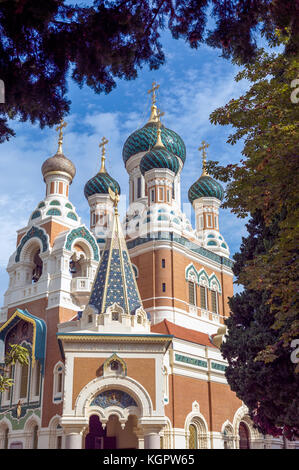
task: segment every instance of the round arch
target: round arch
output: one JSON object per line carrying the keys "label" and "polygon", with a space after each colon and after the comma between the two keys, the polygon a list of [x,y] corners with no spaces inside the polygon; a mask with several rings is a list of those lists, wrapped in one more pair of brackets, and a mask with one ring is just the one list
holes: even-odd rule
{"label": "round arch", "polygon": [[[12,429],[12,425],[10,421],[5,417],[1,419],[0,424],[0,449],[4,449],[6,444],[5,442],[6,438],[9,440],[9,434],[11,433]],[[8,446],[8,441],[7,444]]]}
{"label": "round arch", "polygon": [[[198,444],[198,448],[208,448],[208,426],[204,416],[200,413],[198,405],[198,409],[191,412],[187,415],[185,422],[186,448],[189,448],[190,426],[194,426],[196,430],[196,437]],[[195,405],[193,408],[197,407]]]}
{"label": "round arch", "polygon": [[[130,414],[136,414],[140,417],[148,417],[152,415],[153,407],[151,399],[148,393],[142,385],[130,377],[125,376],[123,377],[119,377],[116,385],[115,381],[111,377],[94,379],[85,386],[78,395],[75,405],[75,416],[80,417],[88,418],[91,412],[93,414],[98,413],[101,421],[105,421],[112,414],[120,414],[123,421]],[[138,406],[133,409],[127,408],[128,413],[124,413],[119,407],[109,407],[104,409],[97,407],[91,407],[90,405],[95,396],[104,391],[111,389],[123,391],[129,394],[134,399]]]}
{"label": "round arch", "polygon": [[234,434],[237,438],[237,445],[239,448],[239,431],[240,423],[243,422],[247,427],[249,435],[249,440],[250,444],[256,440],[258,440],[260,437],[258,430],[253,427],[253,424],[248,413],[248,408],[244,405],[242,405],[237,411],[234,416],[233,423],[233,432]]}
{"label": "round arch", "polygon": [[[28,418],[28,419],[25,424],[24,428],[24,432],[26,437],[25,444],[25,448],[27,449],[34,448],[35,432],[37,433],[36,436],[37,442],[38,440],[39,431],[41,427],[41,421],[39,417],[34,413]],[[37,443],[36,441],[36,445],[37,447]],[[37,427],[37,432],[36,430]]]}

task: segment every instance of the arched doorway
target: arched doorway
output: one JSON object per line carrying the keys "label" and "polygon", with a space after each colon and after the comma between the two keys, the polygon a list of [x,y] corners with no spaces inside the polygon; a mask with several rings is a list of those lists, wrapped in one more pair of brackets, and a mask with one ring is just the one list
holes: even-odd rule
{"label": "arched doorway", "polygon": [[247,426],[244,422],[240,422],[239,427],[239,448],[242,449],[248,449],[250,448],[250,444],[249,431]]}
{"label": "arched doorway", "polygon": [[129,417],[123,429],[117,415],[111,415],[104,429],[99,419],[98,415],[91,415],[89,421],[89,428],[85,438],[85,449],[134,449],[138,448],[138,439],[134,432],[134,430],[137,425],[137,417],[131,414]]}

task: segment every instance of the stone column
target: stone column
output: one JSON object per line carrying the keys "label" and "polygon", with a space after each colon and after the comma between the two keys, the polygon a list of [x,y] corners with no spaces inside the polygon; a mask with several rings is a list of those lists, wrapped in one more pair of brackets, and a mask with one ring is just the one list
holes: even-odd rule
{"label": "stone column", "polygon": [[82,447],[82,428],[78,429],[73,428],[75,429],[68,429],[66,433],[65,440],[65,448],[68,449],[81,449]]}
{"label": "stone column", "polygon": [[152,432],[147,431],[145,432],[144,439],[144,449],[160,449],[160,436],[158,432],[154,430],[150,431]]}

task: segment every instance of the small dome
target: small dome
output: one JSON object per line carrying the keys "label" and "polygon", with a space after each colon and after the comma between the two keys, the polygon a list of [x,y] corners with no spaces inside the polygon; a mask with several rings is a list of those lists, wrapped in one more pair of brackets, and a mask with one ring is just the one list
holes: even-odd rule
{"label": "small dome", "polygon": [[41,169],[44,179],[47,174],[51,172],[62,172],[66,173],[73,179],[76,173],[76,169],[74,164],[73,164],[71,160],[70,160],[61,153],[56,153],[55,155],[47,159],[43,164]]}
{"label": "small dome", "polygon": [[141,160],[140,165],[140,170],[143,175],[148,171],[154,168],[165,168],[170,170],[177,174],[179,170],[179,162],[177,157],[169,152],[166,148],[162,147],[154,147],[152,150],[145,154]]}
{"label": "small dome", "polygon": [[224,192],[223,188],[220,183],[219,183],[211,177],[207,175],[203,175],[191,186],[188,192],[188,197],[191,204],[197,199],[203,197],[212,197],[222,200],[224,196]]}
{"label": "small dome", "polygon": [[[125,165],[130,157],[140,152],[145,152],[154,145],[157,140],[157,123],[153,122],[148,122],[144,127],[132,133],[127,139],[123,148],[123,158]],[[162,125],[161,128],[161,138],[162,142],[168,151],[180,158],[180,159],[184,165],[186,157],[186,150],[184,142],[178,134]]]}
{"label": "small dome", "polygon": [[117,191],[120,195],[120,187],[117,181],[112,178],[107,172],[99,172],[85,184],[84,190],[84,194],[87,199],[94,194],[108,194],[108,190],[109,186],[115,193]]}

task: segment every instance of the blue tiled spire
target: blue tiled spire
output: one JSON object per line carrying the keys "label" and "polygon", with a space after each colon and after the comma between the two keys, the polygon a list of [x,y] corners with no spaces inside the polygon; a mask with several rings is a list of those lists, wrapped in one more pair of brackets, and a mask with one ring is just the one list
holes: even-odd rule
{"label": "blue tiled spire", "polygon": [[104,313],[108,307],[115,303],[121,306],[126,314],[134,314],[137,308],[143,307],[136,281],[135,276],[128,252],[121,226],[116,205],[115,210],[111,235],[108,236],[95,278],[89,301],[89,304],[95,309],[97,313]]}

